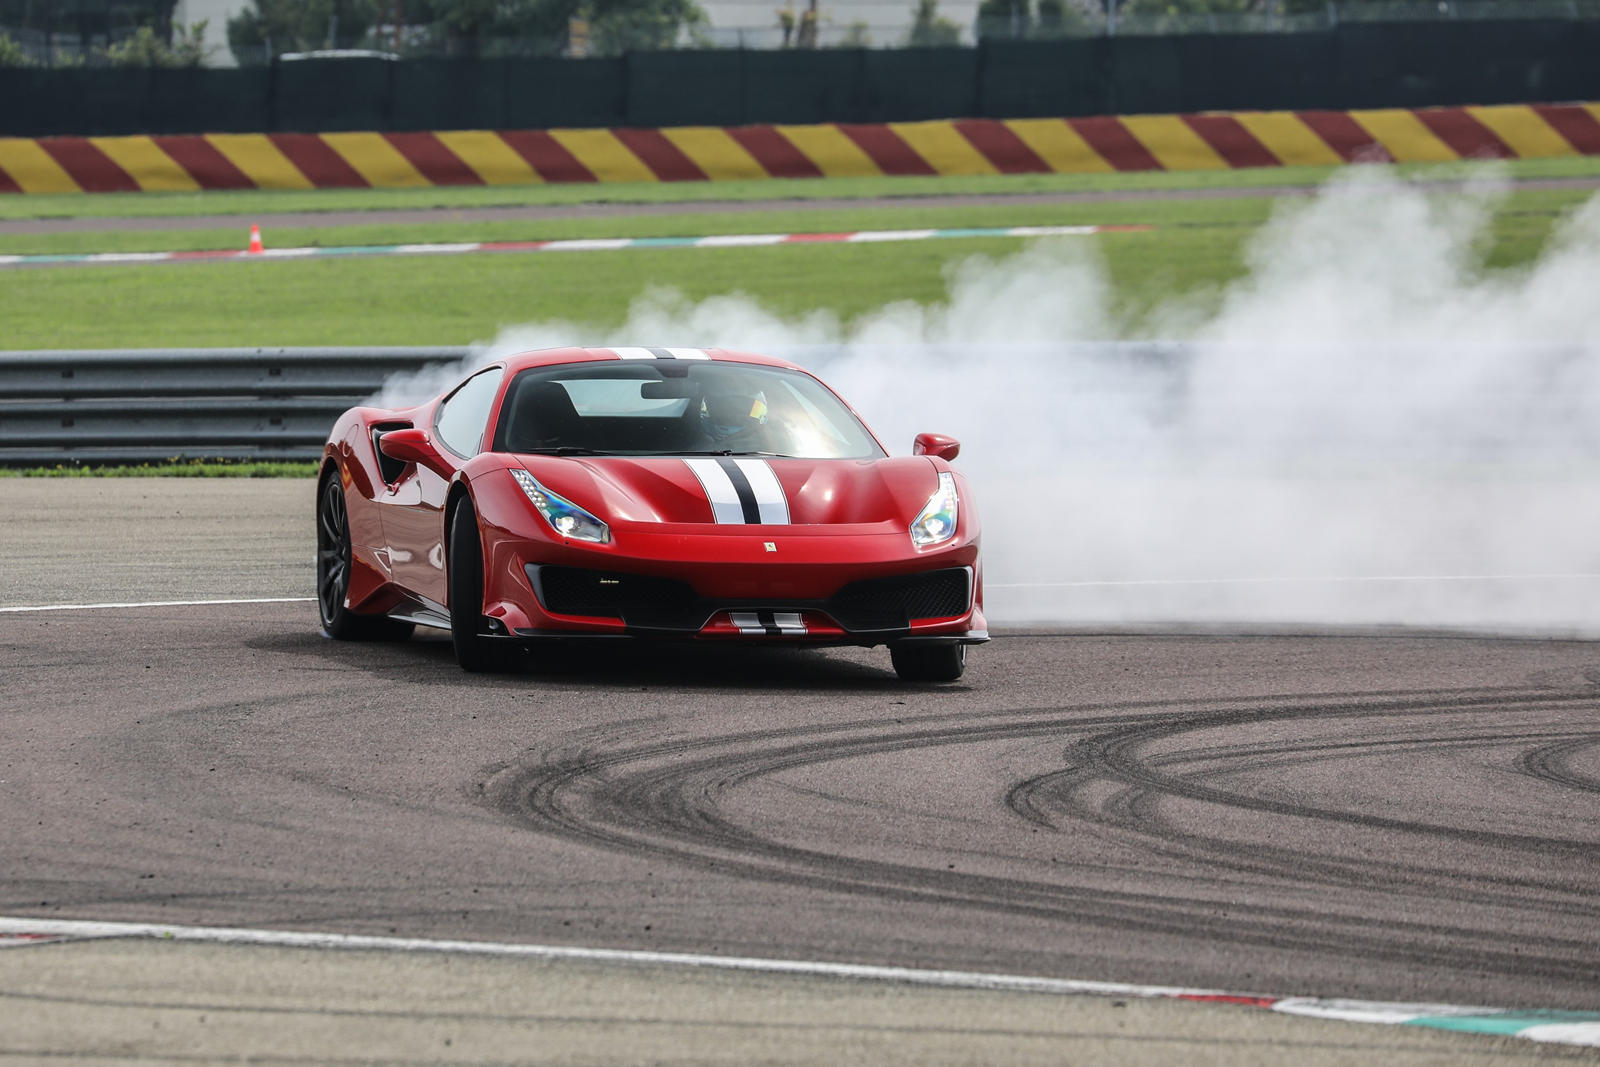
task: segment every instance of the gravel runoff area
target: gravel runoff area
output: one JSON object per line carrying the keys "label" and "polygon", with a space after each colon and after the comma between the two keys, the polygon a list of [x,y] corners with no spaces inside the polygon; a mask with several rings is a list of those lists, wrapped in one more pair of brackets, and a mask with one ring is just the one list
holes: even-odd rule
{"label": "gravel runoff area", "polygon": [[[840,211],[858,209],[951,207],[1004,204],[1030,205],[1146,201],[1207,200],[1314,195],[1321,186],[1313,184],[1175,189],[1113,190],[1004,194],[970,194],[876,198],[789,198],[778,200],[750,200],[631,203],[616,202],[550,205],[534,204],[469,208],[461,207],[392,210],[296,212],[246,215],[222,214],[196,216],[52,218],[0,220],[0,237],[14,235],[117,231],[152,231],[248,228],[251,223],[264,223],[274,228],[515,221],[546,219],[583,219],[721,213],[747,213],[755,215],[774,210]],[[1519,189],[1563,190],[1600,188],[1600,176],[1593,177],[1508,179]],[[1418,181],[1421,186],[1445,191],[1465,187],[1459,180]]]}

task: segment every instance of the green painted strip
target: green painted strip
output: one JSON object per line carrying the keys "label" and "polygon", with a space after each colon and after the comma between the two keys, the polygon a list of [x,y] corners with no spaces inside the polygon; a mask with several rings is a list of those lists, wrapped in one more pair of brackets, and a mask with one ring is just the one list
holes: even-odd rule
{"label": "green painted strip", "polygon": [[1405,1025],[1455,1031],[1514,1036],[1532,1027],[1557,1024],[1587,1024],[1600,1025],[1600,1013],[1569,1011],[1531,1011],[1474,1015],[1438,1016],[1422,1016],[1406,1021]]}

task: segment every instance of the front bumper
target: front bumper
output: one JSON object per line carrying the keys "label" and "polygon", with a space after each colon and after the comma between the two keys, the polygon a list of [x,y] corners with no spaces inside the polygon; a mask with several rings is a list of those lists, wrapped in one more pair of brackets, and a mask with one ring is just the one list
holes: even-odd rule
{"label": "front bumper", "polygon": [[[915,632],[975,643],[988,639],[975,605],[976,569],[965,566],[851,581],[826,598],[746,597],[706,596],[681,579],[527,563],[524,570],[544,612],[553,618],[591,624],[600,622],[635,635],[726,638],[754,637],[875,644],[908,637]],[[541,636],[545,627],[517,628],[516,636]]]}

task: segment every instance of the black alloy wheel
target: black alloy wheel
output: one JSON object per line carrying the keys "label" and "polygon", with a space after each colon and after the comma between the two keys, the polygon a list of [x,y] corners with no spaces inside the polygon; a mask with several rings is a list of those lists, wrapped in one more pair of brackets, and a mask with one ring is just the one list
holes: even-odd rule
{"label": "black alloy wheel", "polygon": [[319,498],[317,521],[316,584],[320,620],[324,631],[331,637],[341,640],[403,640],[409,637],[414,629],[413,625],[378,616],[362,615],[351,611],[346,605],[352,566],[352,546],[345,494],[336,472],[325,479]]}
{"label": "black alloy wheel", "polygon": [[890,645],[891,662],[900,680],[908,682],[951,682],[961,678],[965,668],[966,646],[958,643],[923,643],[904,642]]}

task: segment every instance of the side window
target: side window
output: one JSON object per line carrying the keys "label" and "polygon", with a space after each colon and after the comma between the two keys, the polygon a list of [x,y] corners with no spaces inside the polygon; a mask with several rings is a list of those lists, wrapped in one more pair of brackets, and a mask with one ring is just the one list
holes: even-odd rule
{"label": "side window", "polygon": [[441,403],[435,416],[435,432],[439,442],[457,455],[469,458],[479,452],[484,429],[501,379],[500,367],[472,377]]}

